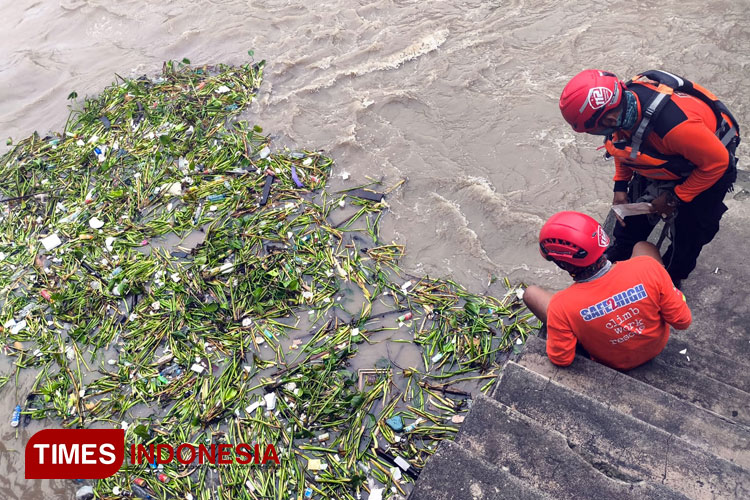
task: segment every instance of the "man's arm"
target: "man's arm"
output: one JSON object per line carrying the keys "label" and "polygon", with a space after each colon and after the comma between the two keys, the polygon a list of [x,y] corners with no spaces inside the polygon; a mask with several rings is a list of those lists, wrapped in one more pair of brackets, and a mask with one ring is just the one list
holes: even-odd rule
{"label": "man's arm", "polygon": [[729,161],[729,153],[716,135],[699,119],[689,119],[673,129],[663,139],[664,145],[677,154],[681,155],[696,166],[686,180],[674,189],[675,194],[684,202],[690,202],[699,194],[714,185],[718,179],[722,177],[728,167]]}
{"label": "man's arm", "polygon": [[613,191],[616,193],[621,192],[627,192],[628,184],[633,175],[633,171],[630,167],[624,166],[619,158],[615,158],[615,174],[613,179],[614,181],[614,187]]}
{"label": "man's arm", "polygon": [[573,362],[575,355],[575,350],[577,339],[564,317],[556,313],[556,308],[553,306],[548,309],[547,336],[546,349],[548,357],[553,364],[560,366],[568,366]]}

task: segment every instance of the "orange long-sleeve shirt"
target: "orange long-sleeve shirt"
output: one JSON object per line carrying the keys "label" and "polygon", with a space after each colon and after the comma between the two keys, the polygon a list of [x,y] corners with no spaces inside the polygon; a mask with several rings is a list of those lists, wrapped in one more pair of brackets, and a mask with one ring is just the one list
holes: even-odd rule
{"label": "orange long-sleeve shirt", "polygon": [[[717,124],[715,115],[709,106],[696,97],[681,93],[673,93],[672,100],[686,116],[682,122],[675,126],[662,138],[652,130],[643,141],[664,155],[680,155],[697,166],[685,181],[676,187],[674,192],[683,202],[690,202],[699,194],[712,186],[725,172],[729,163],[729,153],[715,134]],[[630,181],[634,171],[621,163],[620,159],[615,158],[615,181]],[[642,104],[639,99],[638,105],[640,117]],[[622,132],[622,137],[626,137],[630,134]],[[646,85],[654,89],[653,85]]]}
{"label": "orange long-sleeve shirt", "polygon": [[617,369],[626,370],[633,368],[651,359],[660,353],[668,341],[670,324],[677,329],[685,329],[690,325],[692,317],[683,294],[674,287],[666,270],[653,257],[639,256],[617,263],[604,275],[590,282],[575,283],[570,287],[555,294],[548,307],[547,337],[547,355],[553,363],[562,366],[568,366],[574,360],[576,343],[580,342],[595,360]]}

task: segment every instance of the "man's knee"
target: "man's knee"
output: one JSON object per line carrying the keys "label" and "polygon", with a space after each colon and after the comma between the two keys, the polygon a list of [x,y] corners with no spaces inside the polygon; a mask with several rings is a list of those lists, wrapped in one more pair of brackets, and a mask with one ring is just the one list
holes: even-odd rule
{"label": "man's knee", "polygon": [[656,260],[663,265],[663,262],[657,247],[651,243],[646,241],[642,241],[635,244],[632,253],[632,257],[635,257],[645,255],[650,257]]}

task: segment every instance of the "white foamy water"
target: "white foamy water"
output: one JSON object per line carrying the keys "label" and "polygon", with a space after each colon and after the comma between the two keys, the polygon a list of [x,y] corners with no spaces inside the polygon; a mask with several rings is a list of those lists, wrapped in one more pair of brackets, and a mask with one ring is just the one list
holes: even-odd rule
{"label": "white foamy water", "polygon": [[[22,1],[3,3],[3,28],[0,33],[0,131],[16,139],[62,128],[68,112],[66,97],[73,89],[81,95],[95,94],[119,76],[156,75],[164,60],[188,58],[194,63],[245,63],[249,48],[268,63],[259,97],[247,117],[273,135],[276,145],[323,149],[338,162],[332,181],[333,190],[375,179],[389,187],[403,179],[407,181],[387,198],[391,210],[384,220],[383,235],[406,245],[405,270],[452,278],[475,291],[501,292],[499,282],[487,288],[489,277],[510,275],[511,279],[563,287],[569,280],[538,255],[536,237],[543,221],[559,209],[582,210],[604,220],[611,197],[612,164],[601,161],[597,139],[573,134],[556,109],[559,93],[570,77],[587,66],[608,69],[626,79],[642,69],[660,68],[694,79],[719,95],[745,126],[750,104],[746,78],[750,71],[750,19],[747,1],[602,2],[562,0],[455,1],[345,1],[295,2],[288,0],[234,1],[184,0],[152,2],[102,0]],[[71,498],[75,487],[65,481],[24,481],[21,446],[38,427],[19,429],[20,440],[8,425],[15,395],[7,386],[0,401],[2,429],[0,495],[4,498]],[[341,179],[340,171],[351,172],[349,181]],[[726,218],[739,217],[731,209]]]}

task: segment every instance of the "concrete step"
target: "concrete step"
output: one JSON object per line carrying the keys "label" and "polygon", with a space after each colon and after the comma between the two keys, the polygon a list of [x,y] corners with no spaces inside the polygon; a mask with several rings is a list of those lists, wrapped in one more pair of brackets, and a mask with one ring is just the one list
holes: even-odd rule
{"label": "concrete step", "polygon": [[484,461],[452,441],[443,441],[434,455],[429,459],[408,499],[411,500],[499,500],[503,499],[524,500],[553,500],[535,488],[512,475],[508,471]]}
{"label": "concrete step", "polygon": [[571,390],[546,377],[533,372],[513,362],[507,362],[494,394],[495,399],[537,421],[543,426],[553,429],[566,436],[568,443],[591,463],[597,463],[613,471],[617,476],[664,485],[693,499],[750,498],[750,471],[709,453],[665,431],[625,414],[618,412],[587,396]]}
{"label": "concrete step", "polygon": [[523,354],[517,363],[570,389],[587,395],[618,411],[643,421],[677,436],[707,451],[750,470],[750,429],[674,396],[584,357],[578,356],[570,366],[563,368],[557,367],[548,360],[546,353],[546,341],[531,335],[527,339]]}
{"label": "concrete step", "polygon": [[673,332],[665,348],[658,356],[658,360],[664,364],[680,368],[689,368],[695,372],[712,378],[746,392],[750,389],[750,363],[743,361],[741,356],[728,357],[717,352],[706,346],[700,346],[685,339],[684,332]]}
{"label": "concrete step", "polygon": [[[688,368],[699,374],[709,377],[746,392],[750,392],[750,359],[739,352],[735,352],[730,356],[725,355],[712,344],[705,345],[693,341],[694,337],[705,337],[712,338],[716,336],[711,332],[699,329],[694,324],[686,331],[672,331],[668,342],[663,351],[655,358],[659,363],[680,368]],[[540,330],[539,337],[546,338],[546,326]],[[745,334],[742,341],[750,345],[750,338]]]}
{"label": "concrete step", "polygon": [[[699,259],[699,265],[683,283],[683,288],[688,304],[693,312],[693,322],[688,330],[676,334],[688,342],[738,360],[750,360],[750,338],[748,334],[748,324],[750,320],[750,301],[746,293],[742,291],[748,275],[747,259],[740,257],[744,252],[740,251],[741,242],[747,241],[746,228],[732,228],[722,219],[722,229],[712,243],[704,248]],[[718,274],[713,272],[717,266],[721,268]]]}
{"label": "concrete step", "polygon": [[[673,335],[662,353],[651,361],[625,373],[634,378],[702,408],[709,410],[738,424],[750,427],[750,393],[746,392],[750,385],[750,365],[692,345],[688,346],[685,341],[675,339]],[[540,337],[546,336],[546,330],[542,330]],[[686,354],[679,354],[683,349],[687,349]],[[522,358],[522,354],[515,359]]]}
{"label": "concrete step", "polygon": [[710,377],[701,375],[691,368],[680,367],[669,364],[658,356],[647,363],[627,372],[627,375],[698,406],[709,410],[744,426],[750,426],[750,393]]}
{"label": "concrete step", "polygon": [[[674,500],[688,498],[660,484],[643,481],[634,476],[621,473],[603,462],[592,460],[592,456],[580,452],[581,448],[570,444],[565,436],[492,399],[479,395],[461,428],[456,442],[473,453],[524,481],[532,487],[560,500],[600,499],[615,500]],[[455,496],[456,500],[466,498],[461,496]],[[434,456],[428,464],[433,464]]]}

